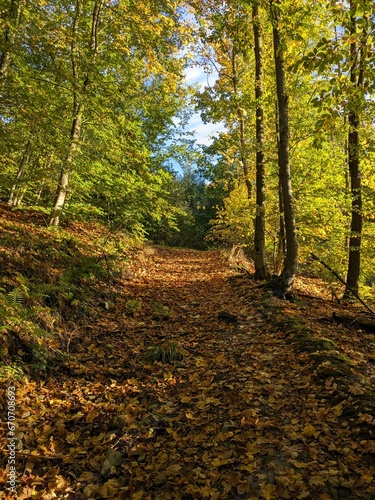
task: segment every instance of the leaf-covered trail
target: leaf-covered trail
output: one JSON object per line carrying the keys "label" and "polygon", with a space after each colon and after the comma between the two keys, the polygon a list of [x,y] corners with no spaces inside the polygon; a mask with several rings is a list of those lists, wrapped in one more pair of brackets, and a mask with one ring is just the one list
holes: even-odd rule
{"label": "leaf-covered trail", "polygon": [[[115,309],[98,311],[90,324],[83,325],[71,343],[71,356],[64,369],[48,378],[40,385],[33,382],[17,391],[22,418],[18,429],[23,432],[22,470],[26,471],[20,498],[50,498],[88,499],[95,498],[175,500],[186,499],[371,499],[375,498],[373,418],[365,409],[345,414],[366,391],[368,378],[374,374],[363,364],[361,379],[354,370],[342,375],[346,382],[341,385],[334,370],[322,380],[318,375],[319,364],[308,349],[298,349],[298,333],[306,345],[315,342],[297,320],[282,327],[283,320],[306,314],[311,305],[291,305],[272,298],[232,272],[220,252],[202,252],[158,248],[154,255],[139,262],[135,275],[127,276],[113,288]],[[144,359],[148,349],[174,341],[181,349],[185,357],[172,364],[152,363]],[[328,335],[333,327],[326,325],[323,334]],[[36,453],[36,458],[26,459],[27,453]],[[335,352],[346,348],[335,345]],[[318,328],[312,317],[307,320]]]}

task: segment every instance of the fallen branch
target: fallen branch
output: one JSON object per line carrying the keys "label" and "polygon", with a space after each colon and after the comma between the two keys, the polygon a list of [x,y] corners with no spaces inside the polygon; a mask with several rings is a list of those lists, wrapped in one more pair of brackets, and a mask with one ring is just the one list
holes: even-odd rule
{"label": "fallen branch", "polygon": [[366,318],[353,316],[345,314],[338,314],[334,312],[333,315],[333,319],[339,322],[346,323],[352,325],[358,326],[371,331],[375,331],[375,320],[373,320]]}
{"label": "fallen branch", "polygon": [[[326,263],[323,261],[313,253],[311,253],[311,257],[315,260],[317,261],[330,271],[342,284],[346,285],[346,283],[337,272],[333,269]],[[375,313],[359,296],[356,292],[352,291],[351,290],[351,294],[371,313],[371,315],[375,317]]]}

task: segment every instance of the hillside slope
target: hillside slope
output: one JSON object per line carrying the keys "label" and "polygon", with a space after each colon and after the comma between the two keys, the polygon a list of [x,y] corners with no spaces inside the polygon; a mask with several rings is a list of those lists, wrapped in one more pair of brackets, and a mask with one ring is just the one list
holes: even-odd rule
{"label": "hillside slope", "polygon": [[[297,299],[294,303],[278,300],[255,285],[248,276],[230,268],[223,253],[152,247],[130,251],[124,239],[110,242],[102,228],[77,225],[58,232],[46,229],[40,215],[2,210],[1,274],[2,366],[2,414],[7,415],[7,390],[12,383],[15,387],[16,415],[15,421],[17,490],[19,499],[187,499],[374,499],[375,416],[375,334],[332,323],[332,311],[343,312],[343,308],[317,292],[322,283],[300,277],[297,284]],[[5,423],[2,447],[5,453],[1,463],[0,486],[6,499],[9,430]],[[16,369],[5,368],[10,361]]]}

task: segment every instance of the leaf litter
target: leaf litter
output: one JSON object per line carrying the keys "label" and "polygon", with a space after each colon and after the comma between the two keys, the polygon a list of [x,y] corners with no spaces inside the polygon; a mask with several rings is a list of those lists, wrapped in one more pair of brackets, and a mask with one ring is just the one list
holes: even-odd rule
{"label": "leaf litter", "polygon": [[[174,499],[375,499],[374,335],[332,323],[329,313],[344,307],[330,302],[317,291],[310,297],[303,296],[292,303],[279,300],[256,287],[248,275],[229,269],[222,251],[203,252],[157,247],[137,265],[136,272],[117,279],[112,286],[113,307],[108,309],[98,304],[91,318],[83,319],[70,343],[69,358],[55,367],[40,380],[30,376],[17,384],[17,430],[19,441],[17,455],[18,499]],[[3,459],[0,480],[4,499],[7,473]],[[170,353],[159,358],[146,355],[152,350]]]}

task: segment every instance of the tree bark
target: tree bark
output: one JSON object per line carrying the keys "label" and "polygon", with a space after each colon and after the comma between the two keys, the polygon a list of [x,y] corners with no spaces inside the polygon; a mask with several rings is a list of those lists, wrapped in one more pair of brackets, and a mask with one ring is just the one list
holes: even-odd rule
{"label": "tree bark", "polygon": [[23,0],[11,0],[10,7],[8,13],[8,17],[6,20],[6,28],[4,34],[4,50],[0,57],[0,81],[2,86],[4,85],[7,76],[15,41],[16,33],[19,23],[19,22]]}
{"label": "tree bark", "polygon": [[333,315],[333,319],[339,322],[348,323],[346,324],[355,326],[359,328],[363,328],[370,331],[375,332],[375,320],[374,320],[367,318],[345,314],[338,314],[334,312]]}
{"label": "tree bark", "polygon": [[25,175],[26,168],[30,158],[31,146],[31,136],[26,145],[24,153],[23,153],[15,180],[11,189],[11,192],[7,204],[12,207],[17,207],[20,202],[19,194],[22,190],[20,184],[21,181]]}
{"label": "tree bark", "polygon": [[61,214],[64,208],[69,189],[69,181],[72,164],[79,142],[81,134],[84,106],[79,104],[75,118],[73,120],[70,137],[70,144],[68,154],[60,172],[60,175],[54,205],[49,224],[52,226],[59,226]]}
{"label": "tree bark", "polygon": [[275,3],[271,2],[270,7],[273,20],[273,40],[277,93],[279,116],[279,146],[278,150],[279,164],[279,172],[283,198],[286,244],[286,253],[284,267],[280,277],[281,291],[283,295],[291,292],[297,271],[298,257],[298,250],[294,208],[291,177],[289,157],[289,131],[288,98],[286,89],[285,72],[285,64],[281,39],[278,27],[278,17],[277,6],[278,2]]}
{"label": "tree bark", "polygon": [[231,61],[232,67],[232,78],[234,95],[237,102],[237,115],[239,124],[240,140],[240,145],[239,149],[241,165],[242,165],[245,183],[247,191],[248,199],[251,199],[252,195],[252,188],[248,163],[247,157],[246,144],[246,128],[244,111],[240,105],[238,101],[238,80],[236,62],[236,51],[234,47],[232,47]]}
{"label": "tree bark", "polygon": [[[277,254],[275,262],[274,270],[275,274],[280,275],[284,266],[285,261],[286,249],[285,229],[284,212],[283,199],[281,181],[280,174],[278,177],[278,195],[279,217],[279,227],[277,249]],[[279,132],[279,117],[278,104],[276,100],[275,107],[276,127],[277,147],[278,152],[280,147]],[[278,160],[279,172],[280,170],[280,161]]]}
{"label": "tree bark", "polygon": [[263,100],[263,70],[262,47],[262,32],[259,17],[259,11],[257,3],[255,3],[252,10],[254,41],[255,65],[255,86],[256,108],[256,143],[257,147],[256,154],[256,212],[255,223],[254,246],[255,253],[254,257],[255,271],[255,278],[262,279],[266,279],[269,275],[266,264],[265,245],[265,176],[264,153],[264,116],[262,98]]}
{"label": "tree bark", "polygon": [[[359,115],[357,107],[351,102],[351,107],[348,118],[349,125],[348,142],[348,166],[350,178],[351,202],[351,220],[349,246],[349,255],[346,287],[344,297],[347,298],[354,294],[358,294],[361,263],[361,253],[360,249],[361,245],[362,227],[362,200],[361,177],[359,153]],[[358,61],[359,55],[356,41],[357,33],[355,8],[357,3],[351,0],[350,5],[350,80],[352,89],[361,87],[363,83],[363,69],[357,66],[361,63]],[[362,45],[362,57],[364,47]]]}
{"label": "tree bark", "polygon": [[84,110],[84,105],[82,100],[90,83],[91,72],[94,65],[98,51],[98,30],[100,22],[100,12],[103,4],[103,0],[99,0],[94,3],[91,26],[90,39],[90,61],[81,81],[80,76],[78,58],[79,52],[77,44],[78,32],[78,28],[82,5],[82,0],[77,0],[75,16],[73,21],[71,49],[71,56],[73,83],[73,96],[74,100],[73,107],[73,118],[70,136],[70,142],[67,156],[61,170],[53,209],[50,218],[49,224],[53,226],[58,226],[60,222],[60,218],[68,195],[70,175],[74,158],[78,147],[81,135]]}

